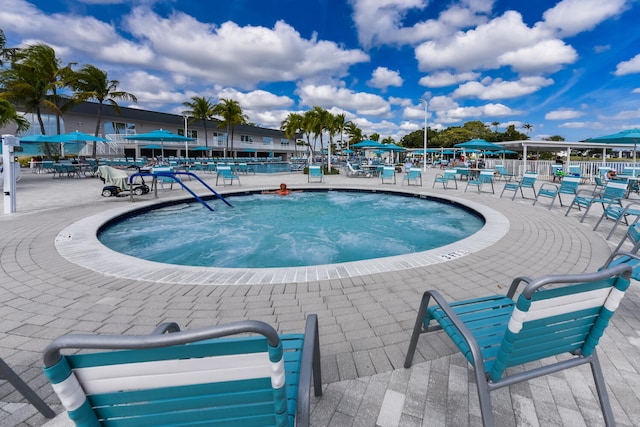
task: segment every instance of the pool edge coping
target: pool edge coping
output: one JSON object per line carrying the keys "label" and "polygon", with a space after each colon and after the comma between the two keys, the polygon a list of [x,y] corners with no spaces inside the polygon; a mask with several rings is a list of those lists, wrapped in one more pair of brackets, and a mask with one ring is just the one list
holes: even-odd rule
{"label": "pool edge coping", "polygon": [[[479,231],[464,239],[431,250],[402,255],[341,263],[299,267],[245,268],[226,268],[186,266],[167,264],[144,260],[114,251],[103,245],[97,238],[98,229],[115,217],[132,211],[166,202],[156,199],[103,211],[75,222],[64,229],[56,236],[55,247],[59,254],[70,262],[98,273],[112,277],[153,282],[185,285],[255,285],[301,283],[366,276],[372,274],[390,272],[438,264],[483,250],[496,243],[506,235],[510,226],[508,219],[501,213],[485,205],[445,194],[436,194],[416,189],[376,189],[353,186],[345,187],[313,186],[317,190],[351,190],[407,194],[451,201],[477,211],[485,220],[485,225]],[[176,202],[180,200],[191,201],[192,197],[176,197]],[[259,189],[242,188],[242,192],[251,192]],[[225,193],[235,192],[230,190]]]}

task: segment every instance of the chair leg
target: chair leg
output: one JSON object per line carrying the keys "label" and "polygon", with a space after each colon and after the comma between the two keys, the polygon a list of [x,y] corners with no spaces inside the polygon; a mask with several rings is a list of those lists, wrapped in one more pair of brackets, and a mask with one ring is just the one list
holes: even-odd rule
{"label": "chair leg", "polygon": [[51,408],[14,372],[0,357],[0,378],[5,379],[15,387],[17,391],[21,393],[41,414],[47,418],[54,418],[55,414]]}
{"label": "chair leg", "polygon": [[423,325],[430,299],[430,295],[426,291],[423,295],[420,306],[418,310],[414,327],[411,337],[410,342],[405,361],[404,366],[406,368],[410,368],[412,363],[418,340],[420,336],[423,331]]}
{"label": "chair leg", "polygon": [[485,374],[484,369],[477,369],[474,365],[474,371],[477,388],[482,419],[484,427],[490,427],[494,426],[494,420],[491,401],[490,392]]}
{"label": "chair leg", "polygon": [[606,384],[602,372],[596,350],[594,349],[591,358],[590,364],[596,387],[601,408],[606,426],[609,427],[615,426],[615,420],[606,388]]}
{"label": "chair leg", "polygon": [[582,223],[586,217],[589,211],[593,204],[594,203],[590,203],[586,208],[584,213],[581,218],[580,221]]}

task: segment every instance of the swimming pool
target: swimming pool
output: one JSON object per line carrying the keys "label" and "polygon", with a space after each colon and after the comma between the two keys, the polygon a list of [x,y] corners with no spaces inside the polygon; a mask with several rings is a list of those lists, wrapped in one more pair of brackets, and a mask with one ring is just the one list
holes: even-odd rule
{"label": "swimming pool", "polygon": [[295,192],[286,197],[257,194],[228,197],[234,208],[219,204],[216,211],[210,212],[197,203],[182,203],[147,211],[110,222],[99,231],[99,240],[112,250],[151,261],[190,266],[236,268],[298,267],[349,262],[415,253],[441,247],[472,235],[484,225],[483,217],[466,207],[449,202],[375,192],[331,191]]}
{"label": "swimming pool", "polygon": [[[156,200],[146,202],[114,204],[109,208],[76,221],[58,233],[54,242],[57,252],[68,261],[104,276],[146,282],[152,286],[178,284],[213,286],[219,285],[228,286],[295,284],[309,283],[326,280],[356,280],[360,277],[416,268],[423,268],[465,257],[485,249],[501,240],[509,231],[509,221],[504,215],[487,205],[447,194],[438,194],[437,199],[462,205],[479,213],[485,220],[485,225],[477,232],[466,238],[438,248],[409,254],[351,262],[302,267],[246,268],[226,268],[186,266],[148,261],[110,250],[97,239],[98,230],[118,216],[136,215],[143,211],[165,204]],[[399,187],[395,192],[416,196],[423,192],[418,188]],[[238,193],[237,189],[229,188],[222,192],[225,197]],[[249,188],[243,189],[241,193],[248,193]],[[192,200],[185,196],[184,202]]]}

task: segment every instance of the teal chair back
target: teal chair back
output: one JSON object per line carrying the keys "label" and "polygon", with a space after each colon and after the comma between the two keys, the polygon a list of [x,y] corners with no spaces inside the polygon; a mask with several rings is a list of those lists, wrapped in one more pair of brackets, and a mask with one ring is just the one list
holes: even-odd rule
{"label": "teal chair back", "polygon": [[[313,369],[314,382],[321,382],[317,346],[317,316],[309,315],[305,333],[279,336],[270,325],[257,321],[244,321],[181,332],[175,324],[161,325],[159,331],[166,329],[171,332],[140,336],[70,335],[57,338],[44,351],[44,371],[72,420],[79,426],[134,426],[139,427],[189,425],[198,426],[268,426],[289,427],[295,424],[308,425],[308,400]],[[60,351],[68,348],[91,349],[117,349],[118,351],[64,355]],[[309,371],[301,372],[302,364],[308,364]],[[315,386],[316,395],[321,395],[321,388]],[[311,352],[307,360],[302,361],[307,352]],[[300,387],[307,389],[298,394]]]}
{"label": "teal chair back", "polygon": [[394,183],[396,182],[395,171],[395,167],[391,166],[392,167],[384,166],[381,173],[381,179],[383,184],[386,180],[390,180]]}
{"label": "teal chair back", "polygon": [[310,165],[308,169],[308,182],[310,182],[314,179],[318,179],[320,181],[324,180],[323,179],[323,173],[321,167],[318,165]]}
{"label": "teal chair back", "polygon": [[570,165],[569,168],[569,173],[573,175],[581,176],[582,175],[581,168],[579,165]]}

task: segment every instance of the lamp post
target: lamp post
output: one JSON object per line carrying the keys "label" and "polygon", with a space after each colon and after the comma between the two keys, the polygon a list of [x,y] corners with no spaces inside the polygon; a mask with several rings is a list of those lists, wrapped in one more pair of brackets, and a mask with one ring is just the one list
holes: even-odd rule
{"label": "lamp post", "polygon": [[[187,137],[188,137],[188,118],[189,116],[185,114],[184,116],[183,114],[184,122],[184,136]],[[188,156],[188,140],[185,140],[185,153],[184,158],[185,156],[185,163]]]}
{"label": "lamp post", "polygon": [[428,104],[426,100],[424,99],[420,99],[419,101],[424,104],[424,108],[425,112],[424,117],[424,142],[423,163],[423,170],[426,174],[427,154],[427,144],[428,140],[427,133],[427,122]]}

